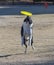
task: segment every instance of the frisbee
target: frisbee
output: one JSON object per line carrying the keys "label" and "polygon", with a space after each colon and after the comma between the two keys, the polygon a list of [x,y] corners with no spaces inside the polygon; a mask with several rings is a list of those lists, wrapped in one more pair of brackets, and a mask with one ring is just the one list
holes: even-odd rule
{"label": "frisbee", "polygon": [[28,16],[32,16],[32,13],[30,12],[25,11],[21,11],[21,14]]}

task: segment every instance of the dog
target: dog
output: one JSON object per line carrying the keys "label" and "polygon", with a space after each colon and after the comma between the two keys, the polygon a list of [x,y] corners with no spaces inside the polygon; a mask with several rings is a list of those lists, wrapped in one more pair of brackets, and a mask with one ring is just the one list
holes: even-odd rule
{"label": "dog", "polygon": [[28,15],[24,20],[24,21],[21,27],[21,39],[22,43],[21,41],[22,45],[25,45],[25,54],[27,51],[27,46],[26,42],[29,41],[28,45],[33,47],[31,48],[34,49],[33,42],[33,23],[30,17]]}

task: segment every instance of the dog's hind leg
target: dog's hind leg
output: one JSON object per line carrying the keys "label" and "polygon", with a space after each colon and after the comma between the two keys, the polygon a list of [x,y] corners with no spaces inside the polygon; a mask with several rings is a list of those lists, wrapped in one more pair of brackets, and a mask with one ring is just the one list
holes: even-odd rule
{"label": "dog's hind leg", "polygon": [[25,50],[25,55],[27,52],[27,46],[26,41],[24,36],[24,40]]}
{"label": "dog's hind leg", "polygon": [[31,44],[33,51],[35,48],[33,44],[33,37],[32,35]]}

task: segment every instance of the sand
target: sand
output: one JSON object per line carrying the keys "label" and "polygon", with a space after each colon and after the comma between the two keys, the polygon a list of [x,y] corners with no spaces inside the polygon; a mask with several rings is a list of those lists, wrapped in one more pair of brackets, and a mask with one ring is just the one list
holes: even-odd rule
{"label": "sand", "polygon": [[[34,42],[35,50],[31,50],[33,49],[30,47],[28,47],[28,50],[26,56],[24,53],[24,46],[21,46],[21,38],[20,34],[21,26],[25,17],[26,16],[12,15],[0,16],[0,63],[6,63],[21,62],[31,62],[31,64],[34,63],[42,63],[50,61],[54,61],[54,14],[45,14],[41,15],[33,15],[32,18],[34,24],[33,28],[33,32]],[[14,64],[17,65],[19,64]]]}

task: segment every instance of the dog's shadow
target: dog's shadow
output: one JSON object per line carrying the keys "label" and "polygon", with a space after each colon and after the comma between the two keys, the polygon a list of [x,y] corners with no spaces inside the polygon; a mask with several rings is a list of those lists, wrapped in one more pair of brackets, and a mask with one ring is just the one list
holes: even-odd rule
{"label": "dog's shadow", "polygon": [[10,54],[4,55],[0,55],[0,58],[4,58],[5,56],[5,58],[13,56],[22,55],[29,55],[33,52],[27,53],[22,52],[20,53]]}
{"label": "dog's shadow", "polygon": [[14,54],[10,54],[4,55],[0,55],[0,58],[9,57],[16,55],[27,55],[24,53],[16,53]]}

